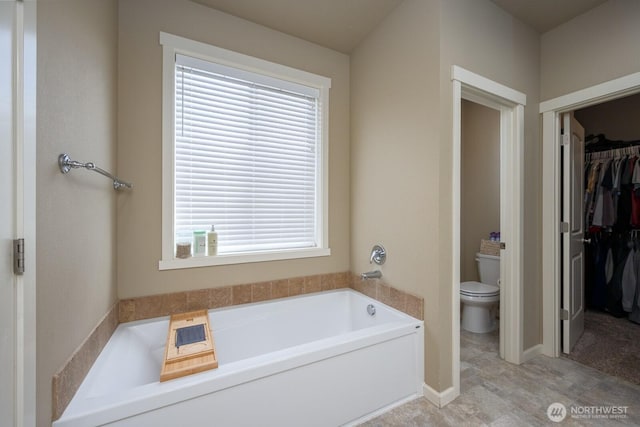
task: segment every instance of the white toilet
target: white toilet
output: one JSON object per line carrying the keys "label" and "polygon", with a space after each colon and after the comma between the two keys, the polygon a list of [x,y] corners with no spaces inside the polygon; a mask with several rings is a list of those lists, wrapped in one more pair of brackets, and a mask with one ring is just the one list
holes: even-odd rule
{"label": "white toilet", "polygon": [[481,282],[469,281],[460,283],[460,298],[462,306],[462,316],[461,327],[465,330],[476,333],[485,333],[493,331],[496,326],[495,316],[492,315],[492,308],[499,303],[500,293],[499,283],[500,273],[500,257],[477,253],[476,258]]}

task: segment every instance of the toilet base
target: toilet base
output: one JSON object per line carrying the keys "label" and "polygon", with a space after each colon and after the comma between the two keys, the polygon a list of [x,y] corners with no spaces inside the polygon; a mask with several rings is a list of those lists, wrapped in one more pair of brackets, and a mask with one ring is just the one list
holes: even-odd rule
{"label": "toilet base", "polygon": [[461,326],[464,330],[475,333],[486,333],[494,331],[497,325],[496,319],[491,314],[492,304],[487,304],[479,305],[464,303],[463,305]]}

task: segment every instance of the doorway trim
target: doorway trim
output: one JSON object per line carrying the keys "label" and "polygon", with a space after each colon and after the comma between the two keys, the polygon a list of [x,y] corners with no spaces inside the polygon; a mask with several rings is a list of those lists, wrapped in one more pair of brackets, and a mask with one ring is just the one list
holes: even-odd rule
{"label": "doorway trim", "polygon": [[15,66],[14,75],[14,92],[15,102],[13,106],[14,128],[15,206],[15,238],[24,238],[24,274],[15,275],[15,297],[16,307],[15,330],[15,366],[13,371],[15,380],[15,417],[16,426],[29,427],[36,425],[36,365],[36,221],[36,121],[37,71],[37,0],[16,0],[15,4],[14,55]]}
{"label": "doorway trim", "polygon": [[602,103],[640,92],[640,72],[638,72],[577,91],[540,103],[540,112],[542,116],[542,159],[543,163],[542,176],[542,249],[543,333],[542,354],[557,358],[560,354],[560,310],[561,274],[560,192],[562,183],[560,173],[560,114],[581,108]]}
{"label": "doorway trim", "polygon": [[[452,67],[453,101],[453,158],[452,207],[453,216],[452,233],[452,280],[453,296],[452,300],[453,366],[453,391],[451,400],[460,394],[460,233],[461,149],[461,103],[465,99],[500,111],[500,169],[501,231],[506,248],[502,251],[500,299],[500,354],[506,361],[518,364],[523,361],[522,274],[523,195],[524,171],[524,108],[527,95],[455,65]],[[449,402],[443,401],[441,407]]]}

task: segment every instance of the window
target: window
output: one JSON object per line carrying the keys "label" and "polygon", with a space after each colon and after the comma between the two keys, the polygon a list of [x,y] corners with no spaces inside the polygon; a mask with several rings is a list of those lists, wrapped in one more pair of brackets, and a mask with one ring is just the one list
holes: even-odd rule
{"label": "window", "polygon": [[[329,255],[327,236],[327,147],[329,79],[212,46],[161,33],[160,39],[164,53],[163,80],[163,253],[160,269],[181,268]],[[218,255],[179,259],[175,257],[176,243],[183,236],[192,236],[195,231],[208,231],[213,224],[218,234]]]}

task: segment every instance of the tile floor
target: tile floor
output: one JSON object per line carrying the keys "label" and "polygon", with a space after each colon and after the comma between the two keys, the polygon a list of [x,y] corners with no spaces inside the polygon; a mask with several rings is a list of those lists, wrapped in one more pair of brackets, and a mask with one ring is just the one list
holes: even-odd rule
{"label": "tile floor", "polygon": [[[502,361],[498,356],[498,334],[476,334],[463,332],[461,336],[461,396],[440,410],[423,398],[414,400],[363,424],[369,427],[396,426],[502,426],[585,425],[589,426],[618,425],[640,425],[640,386],[613,377],[568,359],[539,356],[519,366]],[[582,410],[584,406],[611,406],[627,406],[627,417],[623,419],[583,418],[572,418],[571,410]],[[559,425],[547,418],[547,408],[554,402],[562,403],[569,413]]]}

